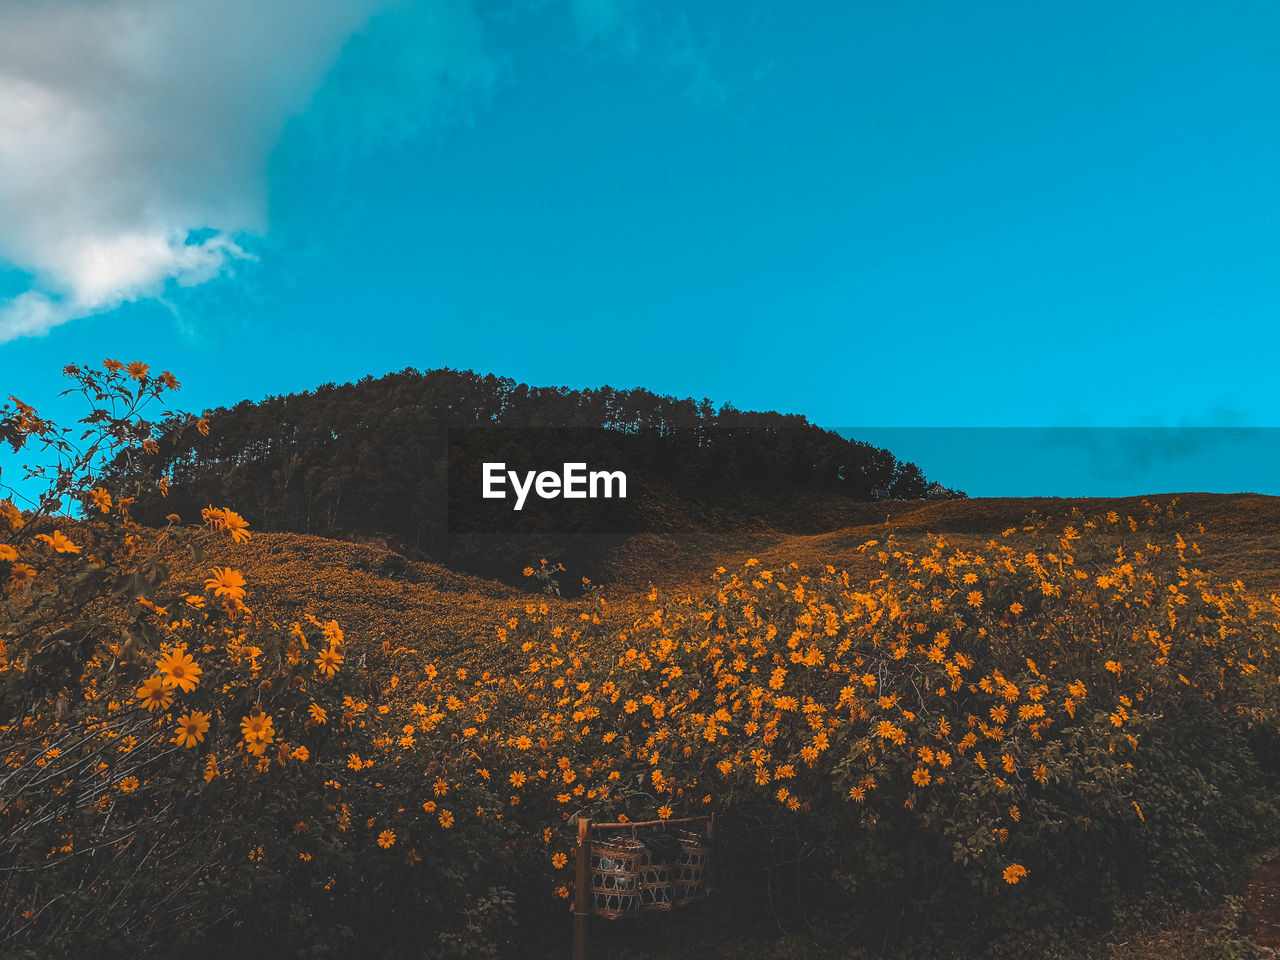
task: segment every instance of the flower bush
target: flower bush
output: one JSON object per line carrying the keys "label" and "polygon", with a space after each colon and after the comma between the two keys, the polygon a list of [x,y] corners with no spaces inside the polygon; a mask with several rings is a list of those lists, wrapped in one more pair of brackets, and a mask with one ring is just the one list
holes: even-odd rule
{"label": "flower bush", "polygon": [[129,502],[166,481],[139,470],[111,490],[95,484],[97,465],[154,442],[140,409],[177,382],[109,361],[103,371],[67,368],[94,406],[80,447],[22,403],[0,409],[0,436],[14,445],[43,444],[63,458],[34,511],[0,503],[0,938],[6,949],[217,952],[408,956],[519,953],[533,933],[563,934],[571,888],[574,819],[664,819],[715,812],[721,823],[719,894],[747,912],[764,883],[806,876],[821,884],[827,915],[880,944],[887,933],[922,951],[932,944],[975,955],[1049,948],[1135,912],[1193,902],[1226,886],[1261,832],[1274,829],[1280,657],[1276,598],[1265,602],[1200,570],[1199,548],[1176,504],[1148,504],[1146,516],[1039,518],[975,550],[934,538],[924,551],[868,542],[881,573],[862,585],[835,567],[765,569],[753,560],[685,596],[650,594],[642,617],[623,616],[601,596],[572,604],[556,596],[555,571],[544,563],[525,572],[544,592],[494,629],[491,664],[446,657],[427,634],[369,641],[318,615],[283,624],[255,615],[252,578],[227,560],[188,583],[170,574],[178,551],[198,566],[209,543],[243,543],[253,535],[235,511],[218,507],[147,530],[129,520]]}

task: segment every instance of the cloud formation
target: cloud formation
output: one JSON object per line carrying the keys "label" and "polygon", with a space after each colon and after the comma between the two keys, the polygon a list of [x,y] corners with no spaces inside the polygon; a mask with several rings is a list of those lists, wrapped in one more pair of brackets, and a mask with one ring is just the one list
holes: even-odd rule
{"label": "cloud formation", "polygon": [[171,0],[53,0],[47,4],[0,4],[0,257],[33,274],[34,288],[0,304],[0,342],[43,333],[65,321],[114,308],[126,301],[159,296],[170,281],[186,286],[207,282],[249,255],[237,239],[266,229],[266,162],[288,118],[304,110],[347,39],[387,3],[383,0],[220,0],[216,3],[176,3]]}

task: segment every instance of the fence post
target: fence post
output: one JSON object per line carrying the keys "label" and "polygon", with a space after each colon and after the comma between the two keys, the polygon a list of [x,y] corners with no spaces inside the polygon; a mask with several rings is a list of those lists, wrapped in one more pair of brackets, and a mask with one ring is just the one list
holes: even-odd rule
{"label": "fence post", "polygon": [[588,937],[591,908],[590,871],[590,840],[591,822],[589,818],[579,816],[578,820],[574,910],[573,915],[573,960],[588,960]]}

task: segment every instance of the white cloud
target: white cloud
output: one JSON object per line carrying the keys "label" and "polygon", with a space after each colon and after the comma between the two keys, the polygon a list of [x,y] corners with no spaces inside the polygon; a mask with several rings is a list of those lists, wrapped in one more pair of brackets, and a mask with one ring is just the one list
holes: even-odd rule
{"label": "white cloud", "polygon": [[181,0],[54,0],[42,4],[0,0],[0,256],[35,276],[35,288],[0,304],[0,343],[41,333],[68,320],[114,308],[125,301],[159,296],[170,281],[187,286],[207,282],[247,255],[235,238],[266,230],[266,162],[288,118],[304,110],[345,43],[387,0],[219,0],[215,4]]}

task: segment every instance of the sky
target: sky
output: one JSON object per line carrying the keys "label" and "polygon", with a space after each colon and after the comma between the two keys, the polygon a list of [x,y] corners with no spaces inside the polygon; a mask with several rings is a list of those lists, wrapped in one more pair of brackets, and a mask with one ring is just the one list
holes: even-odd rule
{"label": "sky", "polygon": [[[630,387],[805,415],[825,427],[1084,427],[1241,428],[1280,426],[1273,371],[1280,332],[1280,6],[1269,2],[697,2],[646,0],[234,0],[210,4],[149,0],[0,0],[0,389],[57,416],[62,365],[114,357],[172,370],[185,386],[174,402],[190,411],[413,367],[476,369],[542,385]],[[1143,480],[1179,489],[1177,472]]]}

